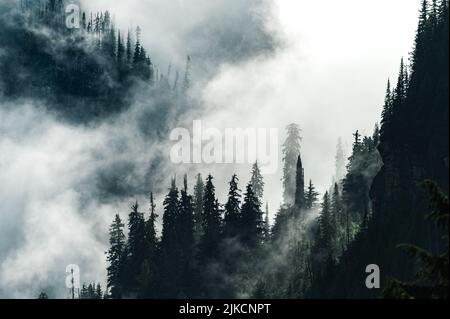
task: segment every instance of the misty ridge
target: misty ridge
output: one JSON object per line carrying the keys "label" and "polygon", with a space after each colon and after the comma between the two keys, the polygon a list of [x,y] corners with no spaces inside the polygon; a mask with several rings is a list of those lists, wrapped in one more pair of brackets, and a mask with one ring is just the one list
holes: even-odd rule
{"label": "misty ridge", "polygon": [[[259,60],[283,47],[282,39],[268,29],[259,14],[268,14],[271,1],[243,1],[237,8],[236,23],[221,18],[217,23],[206,22],[189,31],[193,45],[177,55],[185,58],[161,66],[152,58],[159,48],[144,47],[142,37],[147,31],[138,26],[121,30],[111,12],[80,12],[81,29],[68,29],[65,25],[65,5],[79,1],[48,0],[49,1],[0,1],[0,220],[0,231],[6,240],[0,240],[0,296],[10,298],[19,297],[100,299],[113,298],[375,298],[448,298],[448,239],[441,238],[448,226],[448,78],[448,1],[423,1],[414,49],[408,66],[402,58],[397,82],[388,81],[381,122],[367,137],[358,130],[354,133],[349,158],[340,139],[336,148],[335,171],[326,190],[320,195],[304,163],[303,132],[298,124],[288,124],[282,149],[281,186],[266,179],[257,160],[248,171],[236,167],[233,175],[213,165],[176,165],[169,160],[169,131],[177,127],[187,127],[196,119],[204,117],[220,122],[220,111],[205,104],[205,96],[218,89],[215,74],[232,65]],[[368,289],[364,283],[366,266],[374,263],[382,269],[382,289]],[[69,287],[63,284],[65,266],[75,262],[82,271],[82,285]],[[275,189],[283,193],[281,206],[268,201]],[[414,259],[396,247],[401,243],[411,243],[408,249]],[[429,221],[424,219],[431,203],[433,211]],[[423,193],[418,184],[423,184],[429,194]]]}

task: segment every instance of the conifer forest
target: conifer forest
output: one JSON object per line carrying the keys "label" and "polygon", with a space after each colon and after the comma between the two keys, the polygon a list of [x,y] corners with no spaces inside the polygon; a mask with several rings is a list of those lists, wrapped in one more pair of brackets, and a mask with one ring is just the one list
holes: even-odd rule
{"label": "conifer forest", "polygon": [[151,1],[55,0],[0,0],[0,298],[14,299],[449,299],[449,202],[449,161],[448,0],[332,1],[235,0]]}

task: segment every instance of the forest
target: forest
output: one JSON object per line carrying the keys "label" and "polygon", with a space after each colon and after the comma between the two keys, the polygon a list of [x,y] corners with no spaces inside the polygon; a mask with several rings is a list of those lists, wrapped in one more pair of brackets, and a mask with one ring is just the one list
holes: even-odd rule
{"label": "forest", "polygon": [[[265,182],[258,162],[253,163],[250,182],[242,183],[236,174],[226,180],[216,180],[213,173],[206,176],[166,176],[170,181],[161,207],[156,205],[155,191],[149,189],[147,203],[132,202],[128,212],[117,213],[109,226],[109,247],[105,254],[107,265],[107,282],[84,283],[78,291],[71,291],[71,298],[87,299],[234,298],[278,299],[323,298],[448,298],[448,213],[448,0],[423,0],[413,50],[409,59],[401,59],[397,79],[387,81],[384,106],[380,106],[381,122],[374,125],[373,135],[365,136],[355,129],[350,157],[346,158],[341,140],[337,145],[333,180],[325,194],[319,194],[312,180],[305,180],[301,127],[293,122],[286,127],[286,138],[282,147],[283,161],[282,181],[283,203],[277,210],[274,222],[270,221],[269,203],[264,202]],[[38,97],[65,122],[90,124],[123,111],[136,91],[147,91],[163,106],[154,127],[162,137],[170,113],[181,119],[186,111],[197,107],[195,99],[187,93],[194,83],[191,74],[192,60],[188,54],[182,70],[162,72],[153,62],[149,52],[141,43],[141,29],[119,30],[109,12],[83,13],[80,30],[68,30],[63,26],[64,0],[32,1],[25,0],[10,18],[0,17],[0,47],[9,49],[0,52],[0,96],[7,101]],[[381,289],[367,289],[365,267],[376,263],[381,269]],[[220,203],[215,189],[218,184],[229,185],[226,202]],[[45,300],[49,295],[44,290],[38,297]],[[48,34],[35,31],[38,27]]]}

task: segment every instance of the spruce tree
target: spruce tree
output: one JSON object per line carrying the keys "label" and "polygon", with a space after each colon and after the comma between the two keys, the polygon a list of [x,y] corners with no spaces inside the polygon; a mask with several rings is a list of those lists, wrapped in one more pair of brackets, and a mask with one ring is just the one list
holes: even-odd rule
{"label": "spruce tree", "polygon": [[297,160],[300,153],[300,145],[301,139],[299,126],[296,124],[291,124],[286,127],[287,132],[287,136],[286,140],[283,145],[283,159],[284,163],[283,172],[283,193],[284,203],[287,205],[293,205],[295,200],[296,182],[295,175],[296,177],[296,170]]}
{"label": "spruce tree", "polygon": [[198,244],[203,234],[203,211],[204,189],[204,183],[201,174],[198,174],[196,180],[194,187],[194,196],[193,200],[194,202],[194,235],[195,243]]}
{"label": "spruce tree", "polygon": [[316,206],[318,199],[319,194],[316,190],[312,182],[310,179],[307,191],[305,197],[305,205],[306,209],[312,209]]}
{"label": "spruce tree", "polygon": [[215,187],[213,184],[213,176],[208,175],[206,182],[204,193],[203,208],[203,234],[200,245],[200,258],[203,260],[208,260],[217,258],[219,253],[219,246],[221,239],[222,219],[219,205],[215,193]]}
{"label": "spruce tree", "polygon": [[252,184],[254,192],[260,201],[262,203],[264,191],[264,184],[265,186],[264,180],[259,167],[258,162],[255,162],[252,167],[251,178],[250,183]]}
{"label": "spruce tree", "polygon": [[238,187],[238,179],[237,175],[233,175],[231,180],[229,184],[230,185],[227,202],[225,206],[225,213],[223,231],[225,238],[234,238],[238,237],[239,233],[239,229],[241,220],[241,212],[240,205],[241,191]]}
{"label": "spruce tree", "polygon": [[127,258],[127,264],[126,268],[127,274],[126,286],[127,292],[133,295],[138,294],[141,288],[139,279],[145,257],[146,242],[145,237],[145,221],[144,214],[139,211],[139,206],[136,200],[136,203],[132,205],[128,220],[128,227]]}
{"label": "spruce tree", "polygon": [[126,245],[124,232],[123,231],[124,225],[121,220],[119,215],[117,214],[114,221],[110,227],[109,234],[110,238],[109,240],[110,244],[110,248],[107,252],[107,259],[108,263],[107,272],[107,286],[111,293],[112,298],[122,298],[122,277],[124,274],[124,268]]}
{"label": "spruce tree", "polygon": [[295,201],[295,205],[298,210],[301,210],[305,208],[305,192],[304,175],[304,171],[302,163],[301,156],[299,155],[297,160],[296,173],[296,182]]}
{"label": "spruce tree", "polygon": [[263,235],[264,229],[262,213],[259,202],[258,198],[254,192],[251,184],[248,184],[244,198],[241,214],[241,236],[243,245],[251,249],[258,248],[263,240]]}

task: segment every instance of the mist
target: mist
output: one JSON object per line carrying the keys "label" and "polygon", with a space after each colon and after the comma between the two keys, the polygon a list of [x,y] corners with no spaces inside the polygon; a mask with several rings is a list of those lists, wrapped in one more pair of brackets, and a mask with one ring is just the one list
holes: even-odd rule
{"label": "mist", "polygon": [[[280,147],[285,137],[283,128],[291,122],[298,123],[303,130],[302,153],[306,180],[311,179],[322,193],[329,188],[334,174],[335,147],[339,137],[343,138],[349,151],[353,132],[358,129],[364,134],[370,135],[375,124],[379,120],[387,78],[395,79],[400,58],[408,56],[416,27],[418,2],[409,0],[366,2],[350,0],[337,3],[331,0],[322,2],[277,0],[273,1],[143,0],[117,1],[87,0],[82,3],[90,10],[108,10],[114,15],[118,27],[124,32],[139,25],[143,31],[143,42],[153,61],[164,74],[170,65],[182,72],[187,54],[192,57],[194,87],[191,91],[201,108],[186,113],[182,121],[169,114],[164,122],[164,133],[181,126],[189,129],[193,119],[202,120],[205,126],[222,130],[226,128],[277,128],[280,133],[278,138]],[[105,281],[105,252],[108,246],[108,226],[117,212],[125,219],[132,201],[139,200],[142,211],[147,211],[147,194],[155,191],[159,212],[171,176],[188,173],[191,183],[196,173],[213,174],[220,201],[224,202],[231,174],[239,174],[242,190],[249,179],[251,164],[173,165],[167,160],[171,145],[168,134],[158,139],[152,129],[161,121],[154,115],[161,110],[146,93],[137,93],[128,110],[113,118],[93,126],[73,125],[62,122],[39,101],[0,101],[0,298],[35,298],[43,289],[53,297],[66,298],[65,267],[70,264],[80,265],[82,282]],[[282,201],[281,177],[282,153],[278,149],[278,171],[265,176],[265,197],[273,218]]]}

